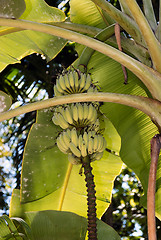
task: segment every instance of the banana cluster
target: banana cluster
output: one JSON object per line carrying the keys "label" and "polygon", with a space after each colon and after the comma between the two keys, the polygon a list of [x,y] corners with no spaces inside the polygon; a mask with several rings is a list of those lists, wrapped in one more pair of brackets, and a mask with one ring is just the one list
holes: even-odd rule
{"label": "banana cluster", "polygon": [[57,139],[57,145],[58,147],[63,153],[68,154],[68,158],[71,163],[72,161],[72,164],[81,164],[82,162],[82,158],[86,157],[88,155],[91,161],[97,160],[101,159],[101,158],[106,147],[106,141],[102,135],[98,134],[97,135],[95,131],[84,132],[83,134],[78,134],[78,133],[75,127],[70,130],[71,129],[64,130],[66,131],[61,132]]}
{"label": "banana cluster", "polygon": [[93,104],[83,103],[77,103],[75,104],[67,105],[64,107],[62,106],[55,108],[55,111],[52,120],[55,125],[59,125],[62,129],[72,128],[73,126],[78,128],[82,127],[82,128],[90,125],[94,127],[95,125],[99,126],[99,119],[97,119],[97,112],[96,108]]}
{"label": "banana cluster", "polygon": [[56,84],[54,87],[54,93],[56,97],[59,96],[70,94],[89,92],[97,92],[97,89],[93,86],[92,85],[91,78],[89,74],[87,75],[84,73],[80,73],[80,76],[77,71],[70,72],[63,75],[59,75],[61,76],[57,79]]}

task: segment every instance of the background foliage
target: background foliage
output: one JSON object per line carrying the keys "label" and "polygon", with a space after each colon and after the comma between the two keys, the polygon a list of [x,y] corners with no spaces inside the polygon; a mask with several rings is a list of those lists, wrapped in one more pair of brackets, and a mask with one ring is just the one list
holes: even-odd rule
{"label": "background foliage", "polygon": [[[15,107],[27,103],[37,100],[43,99],[46,97],[53,97],[53,86],[58,75],[65,68],[71,65],[77,57],[77,54],[74,49],[74,44],[72,43],[67,45],[59,55],[53,60],[47,63],[46,59],[39,54],[33,54],[21,60],[21,64],[10,65],[2,71],[0,75],[1,79],[0,86],[0,90],[1,90],[7,93],[11,96]],[[142,237],[147,238],[146,231],[147,233],[146,224],[146,210],[140,206],[139,201],[142,194],[142,188],[134,174],[131,170],[125,168],[115,182],[112,202],[110,207],[104,215],[102,219],[116,229],[120,235],[120,236],[135,235],[136,227],[141,229],[139,240],[142,235]],[[0,149],[3,153],[0,170],[0,182],[1,186],[0,195],[0,208],[3,212],[7,212],[8,206],[8,195],[9,197],[13,186],[9,180],[12,178],[14,179],[16,188],[20,188],[20,178],[22,158],[24,147],[29,130],[31,126],[35,121],[35,112],[32,112],[5,122],[1,125],[3,137],[0,145]],[[57,7],[62,1],[56,1],[48,0],[46,1],[49,5]],[[155,6],[156,16],[158,17],[159,2],[154,0],[153,5]],[[69,9],[68,0],[63,7],[67,15]],[[119,8],[118,1],[111,1],[111,3]],[[4,163],[4,160],[8,162],[9,169],[7,169]],[[158,220],[158,234],[160,234],[160,223]],[[131,239],[137,239],[137,237],[131,236]],[[142,1],[136,1],[141,5],[142,5]],[[10,147],[11,151],[8,150]]]}

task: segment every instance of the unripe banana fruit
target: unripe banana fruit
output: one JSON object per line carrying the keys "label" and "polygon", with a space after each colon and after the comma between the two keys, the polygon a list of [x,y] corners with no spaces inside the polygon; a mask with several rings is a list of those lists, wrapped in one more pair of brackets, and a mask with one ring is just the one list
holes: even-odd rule
{"label": "unripe banana fruit", "polygon": [[56,97],[59,96],[63,95],[79,93],[88,92],[89,89],[89,92],[95,92],[98,90],[92,84],[91,78],[89,74],[82,73],[79,75],[77,71],[71,71],[67,73],[63,75],[62,75],[57,79],[56,84],[54,87],[54,93]]}
{"label": "unripe banana fruit", "polygon": [[93,130],[98,131],[99,127],[99,119],[97,119],[97,111],[93,104],[83,103],[77,103],[75,104],[68,105],[65,107],[59,107],[55,108],[55,111],[52,120],[55,125],[59,125],[61,128],[65,129],[74,127],[81,128],[79,127],[83,128],[89,126],[90,126],[90,129],[95,129]]}
{"label": "unripe banana fruit", "polygon": [[66,154],[68,154],[69,161],[73,163],[74,164],[81,164],[82,162],[82,158],[86,157],[88,155],[91,161],[100,160],[106,147],[106,141],[102,135],[98,134],[97,135],[94,131],[84,132],[84,134],[78,134],[77,130],[74,128],[71,130],[67,129],[66,131],[61,132],[57,139],[57,145],[60,150],[61,151]]}

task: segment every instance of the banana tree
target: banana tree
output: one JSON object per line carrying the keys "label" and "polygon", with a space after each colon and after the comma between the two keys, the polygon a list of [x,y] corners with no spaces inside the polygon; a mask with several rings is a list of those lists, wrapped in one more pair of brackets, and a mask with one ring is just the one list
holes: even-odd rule
{"label": "banana tree", "polygon": [[[10,98],[1,92],[1,112],[0,117],[1,121],[32,111],[37,110],[37,119],[29,134],[24,153],[21,181],[21,189],[13,191],[10,209],[10,217],[22,217],[27,221],[34,233],[36,224],[41,228],[46,227],[42,224],[45,217],[41,212],[52,210],[47,217],[53,222],[57,217],[55,210],[61,211],[60,216],[64,217],[64,211],[72,212],[86,218],[87,216],[86,191],[84,177],[79,174],[81,164],[84,168],[85,178],[88,185],[93,176],[87,176],[86,163],[92,165],[96,191],[96,197],[93,188],[91,193],[88,187],[88,205],[97,205],[97,217],[100,218],[109,205],[114,179],[120,173],[123,162],[135,172],[142,184],[144,191],[141,204],[148,210],[148,229],[149,239],[156,239],[155,216],[161,219],[161,164],[158,160],[161,145],[160,141],[161,121],[161,95],[160,91],[161,83],[161,47],[160,43],[161,25],[155,16],[151,0],[143,0],[144,12],[140,9],[135,0],[119,0],[121,10],[117,9],[106,0],[83,0],[78,4],[78,0],[70,0],[70,19],[66,17],[64,13],[58,9],[49,7],[43,0],[35,0],[31,2],[22,0],[17,1],[11,0],[7,3],[1,0],[2,6],[0,12],[0,47],[1,51],[0,60],[0,69],[2,70],[9,64],[15,63],[25,56],[35,52],[45,55],[48,61],[54,58],[69,41],[76,42],[76,48],[79,57],[73,64],[76,71],[62,75],[55,86],[55,97],[29,104],[9,111],[11,104]],[[81,125],[73,125],[74,117],[67,122],[66,127],[62,124],[62,119],[55,117],[61,114],[61,109],[65,111],[70,110],[73,114],[79,109],[83,117],[88,110],[94,106],[97,110],[97,116],[94,123],[99,121],[99,134],[108,144],[103,148],[101,160],[97,161],[100,157],[90,158],[90,150],[86,156],[81,146],[76,149],[72,146],[67,149],[59,144],[60,137],[65,137],[64,129],[70,129],[71,125],[80,130],[79,135],[88,128],[87,134],[90,130],[88,125],[94,124],[81,116]],[[84,227],[76,230],[83,233],[79,239],[85,239]],[[98,239],[103,239],[99,234],[101,228],[97,223],[98,233]],[[112,233],[115,239],[119,238],[113,229]],[[90,194],[97,202],[91,203]],[[42,218],[42,222],[38,222],[37,214]],[[43,237],[44,233],[39,237],[33,234],[34,239]],[[72,163],[68,161],[68,157],[72,155]],[[97,125],[91,130],[97,132]],[[106,239],[111,239],[107,232]],[[95,220],[94,225],[96,225],[96,217],[94,213]]]}

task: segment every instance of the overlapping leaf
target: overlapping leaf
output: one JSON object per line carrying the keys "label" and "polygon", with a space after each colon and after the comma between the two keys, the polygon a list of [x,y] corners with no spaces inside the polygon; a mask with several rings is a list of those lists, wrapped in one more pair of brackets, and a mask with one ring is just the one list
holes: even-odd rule
{"label": "overlapping leaf", "polygon": [[[124,106],[117,104],[107,103],[102,106],[102,110],[105,115],[111,120],[118,132],[121,138],[121,150],[120,154],[121,158],[137,175],[141,181],[142,185],[143,185],[145,194],[143,200],[144,207],[146,205],[146,195],[148,183],[148,179],[150,162],[150,141],[153,136],[157,133],[157,129],[150,119],[146,115],[139,111],[126,106]],[[102,54],[95,52],[91,58],[87,67],[89,69],[95,83],[97,83],[101,91],[106,92],[111,92],[135,95],[140,95],[145,96],[149,95],[149,91],[147,89],[138,78],[128,71],[128,84],[124,86],[124,79],[122,70],[120,64],[107,57]],[[92,9],[93,3],[88,2],[84,2],[78,7],[75,0],[72,0],[71,3],[72,21],[81,23],[86,22],[90,25],[92,20],[92,26],[97,26],[97,21],[93,17],[94,10]],[[156,200],[156,213],[161,220],[161,162],[160,160],[158,164],[157,177]],[[88,15],[86,12],[85,4],[88,4]],[[78,49],[79,54],[81,51],[81,46]],[[102,22],[103,25],[103,19]]]}
{"label": "overlapping leaf", "polygon": [[[105,103],[102,107],[103,113],[111,120],[118,132],[121,137],[121,150],[120,154],[121,158],[126,164],[129,167],[135,172],[141,181],[144,188],[145,195],[145,199],[144,206],[146,206],[146,195],[148,180],[150,160],[150,141],[153,136],[157,133],[157,129],[148,116],[139,111],[126,106],[118,105],[120,104]],[[139,95],[146,96],[145,91],[139,86],[138,82],[139,80],[132,73],[128,71],[128,85],[124,85],[123,82],[124,81],[122,71],[120,65],[114,61],[105,56],[98,53],[95,53],[92,57],[88,67],[93,70],[91,70],[94,81],[98,82],[98,84],[102,91],[107,92],[117,92],[125,94]],[[159,160],[157,176],[156,209],[157,216],[160,218],[161,216],[161,203],[159,202],[161,185],[160,181],[161,177],[161,163]]]}
{"label": "overlapping leaf", "polygon": [[[63,39],[46,34],[31,31],[27,30],[28,31],[20,31],[8,34],[0,37],[0,71],[4,69],[8,64],[16,63],[17,62],[24,57],[28,55],[36,52],[42,54],[46,56],[47,60],[50,60],[56,56],[61,50],[65,45],[67,41]],[[66,15],[62,11],[56,8],[51,7],[46,4],[44,0],[36,0],[30,1],[26,0],[26,9],[21,18],[25,20],[30,20],[38,22],[55,22],[64,21]],[[6,32],[12,28],[5,27],[0,27],[0,32]]]}
{"label": "overlapping leaf", "polygon": [[[32,239],[34,240],[59,239],[84,240],[86,236],[87,228],[87,220],[84,218],[73,213],[60,211],[47,210],[47,211],[26,212],[25,215],[26,220],[28,223],[31,229]],[[106,224],[99,220],[97,222],[98,235],[98,239],[101,240],[112,240],[110,239],[116,240],[120,240],[119,236],[115,230]]]}
{"label": "overlapping leaf", "polygon": [[[60,205],[62,210],[67,211],[71,211],[83,216],[86,216],[87,207],[86,190],[84,177],[79,174],[80,165],[74,165],[69,173],[70,164],[65,154],[61,153],[55,144],[56,138],[60,130],[61,129],[53,124],[51,120],[53,113],[51,109],[46,109],[38,112],[38,117],[30,132],[25,149],[22,172],[21,185],[21,202],[25,203],[27,204],[23,204],[25,211],[48,210],[46,209],[60,210]],[[115,178],[120,172],[122,165],[119,157],[108,152],[105,152],[103,158],[99,161],[92,162],[93,171],[95,178],[97,197],[97,213],[99,218],[106,209],[110,201],[112,188],[113,188],[113,182]],[[108,148],[118,152],[120,147],[120,138],[116,131],[108,119],[105,119],[105,128],[111,128],[110,135],[107,133],[105,136],[108,144]],[[69,179],[67,181],[66,179],[67,174]],[[65,193],[63,197],[62,190]],[[116,141],[116,144],[113,139],[113,137]]]}

